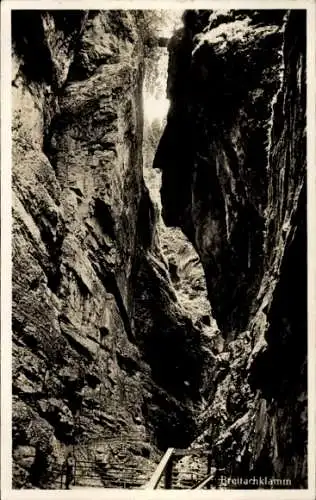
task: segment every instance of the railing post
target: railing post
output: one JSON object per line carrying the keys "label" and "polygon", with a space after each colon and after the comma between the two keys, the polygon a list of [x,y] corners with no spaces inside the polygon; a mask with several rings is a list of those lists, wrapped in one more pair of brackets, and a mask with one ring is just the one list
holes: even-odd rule
{"label": "railing post", "polygon": [[171,456],[169,461],[166,466],[165,473],[165,489],[171,489],[172,487],[172,481],[173,463],[173,457]]}
{"label": "railing post", "polygon": [[[212,461],[212,456],[213,455],[209,454],[207,456],[207,475],[208,477],[211,473],[212,462],[213,460]],[[211,485],[209,481],[206,486],[207,489],[210,489],[211,487]]]}

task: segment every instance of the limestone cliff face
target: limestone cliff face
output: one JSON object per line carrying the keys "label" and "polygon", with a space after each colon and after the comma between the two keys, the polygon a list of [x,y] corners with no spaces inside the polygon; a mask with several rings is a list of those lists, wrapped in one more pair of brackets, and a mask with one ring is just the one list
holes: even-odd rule
{"label": "limestone cliff face", "polygon": [[217,457],[223,456],[221,466],[245,474],[254,472],[292,478],[292,487],[306,487],[306,227],[305,185],[306,169],[305,130],[305,15],[303,11],[227,11],[223,12],[187,11],[183,29],[178,31],[169,43],[169,73],[167,90],[171,103],[167,124],[156,154],[154,166],[162,169],[162,186],[161,191],[164,219],[167,225],[180,227],[196,248],[204,268],[212,311],[226,341],[223,360],[214,379],[208,407],[200,418],[204,430],[196,443],[213,445]]}
{"label": "limestone cliff face", "polygon": [[[198,384],[203,358],[196,329],[178,302],[155,236],[155,212],[142,178],[142,90],[144,53],[138,14],[130,11],[38,11],[18,12],[12,18],[13,48],[13,221],[13,421],[14,487],[58,487],[60,466],[71,446],[78,458],[91,459],[103,470],[95,486],[121,486],[119,467],[124,461],[126,486],[142,484],[160,457],[156,446],[187,445],[197,433],[193,416],[199,404]],[[112,480],[104,475],[103,462],[113,471]],[[173,354],[181,360],[180,370],[174,361]],[[134,467],[134,472],[128,477],[127,467]],[[124,450],[118,438],[127,443]],[[170,337],[174,344],[168,352]]]}

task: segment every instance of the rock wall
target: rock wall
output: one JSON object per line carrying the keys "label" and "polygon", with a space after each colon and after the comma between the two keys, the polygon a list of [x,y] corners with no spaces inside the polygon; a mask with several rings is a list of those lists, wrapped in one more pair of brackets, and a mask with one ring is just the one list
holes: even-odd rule
{"label": "rock wall", "polygon": [[305,122],[306,19],[304,11],[186,11],[183,26],[169,42],[169,70],[167,91],[171,104],[166,127],[159,144],[153,167],[162,168],[162,184],[161,193],[164,219],[167,225],[180,227],[196,248],[204,268],[212,311],[226,341],[216,373],[212,372],[212,380],[208,408],[199,416],[203,431],[195,443],[213,449],[217,465],[236,475],[258,474],[291,479],[291,487],[307,487],[306,367],[306,169]]}
{"label": "rock wall", "polygon": [[[142,147],[143,133],[142,88],[144,68],[144,49],[141,12],[126,11],[15,11],[12,18],[13,166],[12,170],[13,200],[13,455],[14,460],[13,483],[14,488],[55,488],[60,486],[60,467],[70,449],[78,459],[93,461],[97,486],[123,485],[118,482],[120,472],[126,478],[131,469],[127,486],[142,484],[157,462],[165,445],[187,446],[197,433],[194,416],[200,405],[199,381],[206,357],[201,350],[198,331],[178,301],[156,238],[155,213],[142,177]],[[81,477],[81,484],[91,484],[87,478]]]}

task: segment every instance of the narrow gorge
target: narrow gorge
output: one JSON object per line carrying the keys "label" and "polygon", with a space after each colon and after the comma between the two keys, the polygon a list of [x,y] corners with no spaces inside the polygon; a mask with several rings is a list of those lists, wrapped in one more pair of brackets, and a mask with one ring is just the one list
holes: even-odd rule
{"label": "narrow gorge", "polygon": [[[173,488],[186,488],[196,467],[198,479],[212,470],[227,477],[269,477],[282,481],[273,485],[228,484],[226,488],[273,487],[307,488],[307,316],[306,205],[306,10],[191,10],[174,12],[142,10],[17,10],[12,12],[12,185],[13,192],[12,389],[13,488],[59,489],[63,486],[63,467],[70,452],[76,461],[76,479],[72,487],[141,488],[147,483],[168,447],[187,451],[173,466],[178,476]],[[210,454],[212,467],[206,471],[191,451]]]}

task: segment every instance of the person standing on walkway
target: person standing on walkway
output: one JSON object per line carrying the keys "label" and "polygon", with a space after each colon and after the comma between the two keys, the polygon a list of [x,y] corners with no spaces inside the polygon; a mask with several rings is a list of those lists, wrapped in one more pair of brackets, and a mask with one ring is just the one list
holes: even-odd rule
{"label": "person standing on walkway", "polygon": [[70,489],[70,485],[74,483],[75,461],[74,457],[72,453],[68,453],[65,463],[65,468],[66,484],[65,482],[66,489]]}

